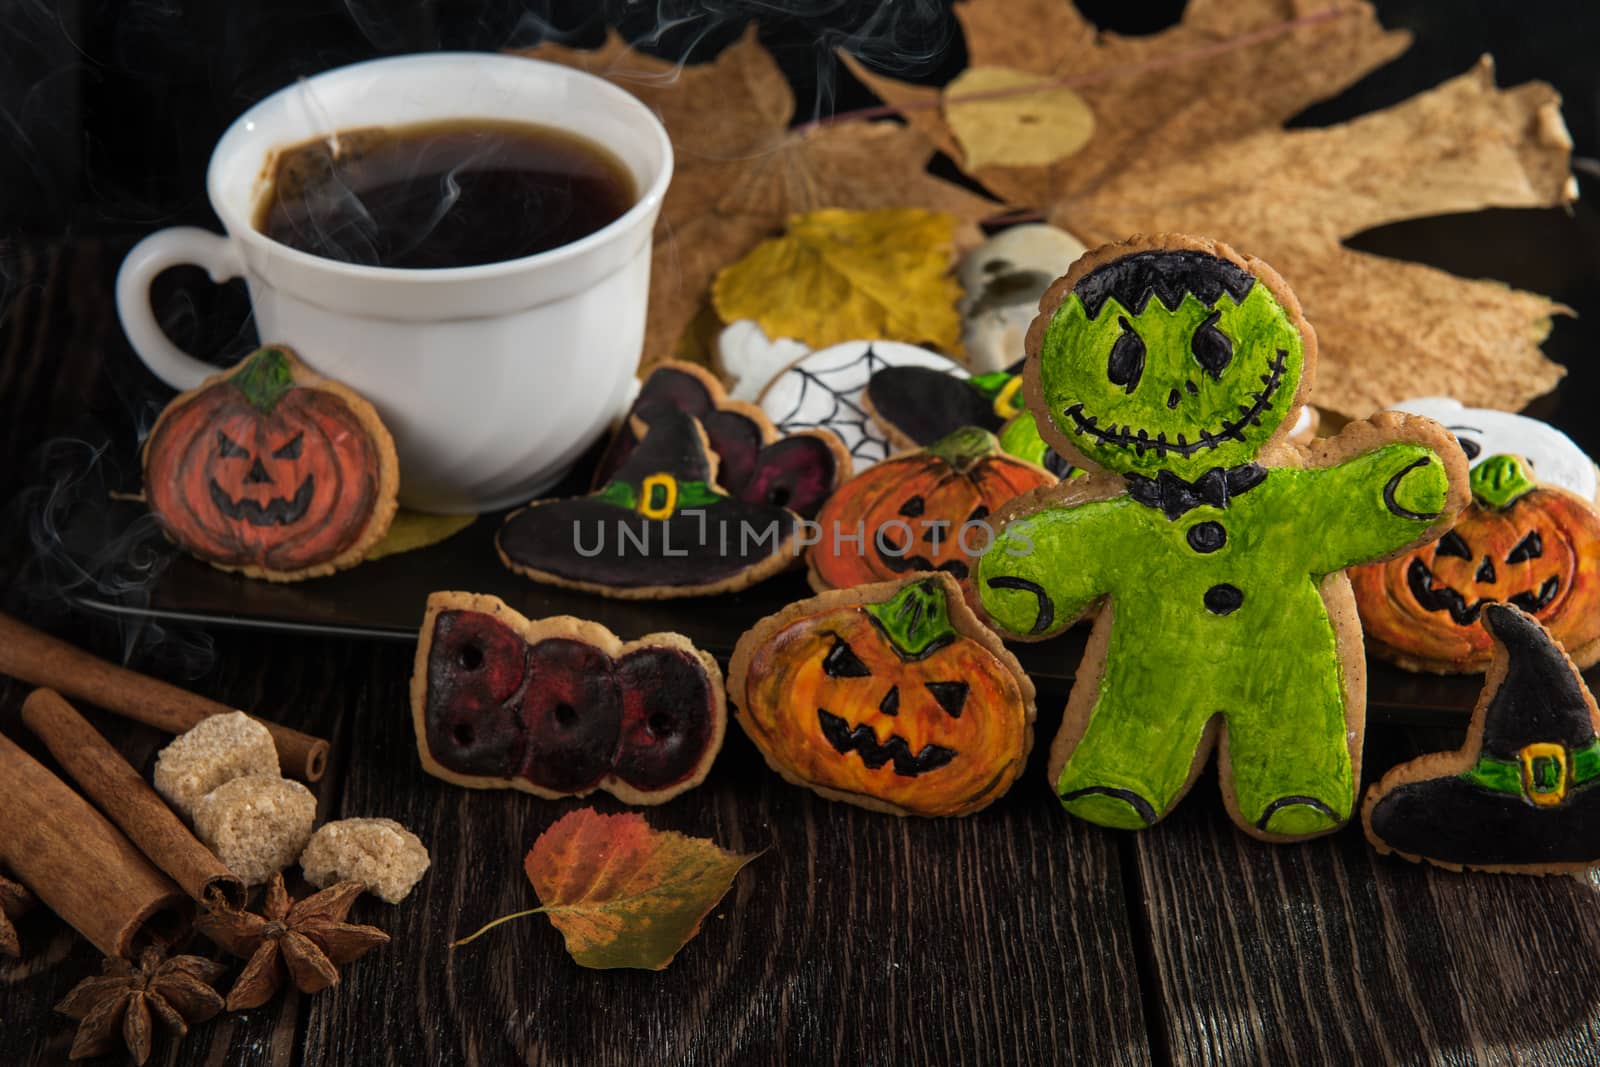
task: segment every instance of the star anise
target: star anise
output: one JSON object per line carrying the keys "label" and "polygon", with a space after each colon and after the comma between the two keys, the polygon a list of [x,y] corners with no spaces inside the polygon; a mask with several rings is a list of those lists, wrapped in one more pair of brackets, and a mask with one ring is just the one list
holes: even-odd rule
{"label": "star anise", "polygon": [[349,924],[343,921],[364,887],[361,882],[342,882],[297,902],[292,901],[279,873],[268,886],[261,916],[242,910],[215,909],[202,914],[196,924],[200,931],[233,954],[248,960],[227,997],[227,1009],[235,1012],[259,1006],[273,998],[287,975],[302,993],[315,993],[339,983],[338,967],[360,957],[373,948],[388,943],[388,935],[374,927]]}
{"label": "star anise", "polygon": [[33,898],[25,887],[0,875],[0,956],[20,957],[20,942],[11,920],[25,912],[32,904]]}
{"label": "star anise", "polygon": [[221,963],[183,954],[167,960],[161,947],[142,950],[136,963],[120,958],[107,958],[102,967],[102,976],[82,980],[54,1009],[80,1022],[69,1056],[71,1060],[106,1054],[123,1044],[137,1064],[145,1064],[151,1052],[154,1020],[180,1038],[187,1033],[190,1024],[206,1021],[221,1012],[225,1001],[211,986],[226,969]]}

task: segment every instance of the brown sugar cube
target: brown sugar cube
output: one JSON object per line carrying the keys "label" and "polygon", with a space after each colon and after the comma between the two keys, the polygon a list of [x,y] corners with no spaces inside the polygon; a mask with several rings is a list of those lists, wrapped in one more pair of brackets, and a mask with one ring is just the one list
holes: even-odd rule
{"label": "brown sugar cube", "polygon": [[228,868],[250,885],[261,884],[296,861],[311,836],[316,810],[316,798],[306,787],[295,781],[264,775],[253,775],[231,779],[200,799],[193,812],[196,834]]}
{"label": "brown sugar cube", "polygon": [[393,820],[377,818],[355,818],[326,823],[313,835],[300,860],[306,880],[321,889],[342,881],[360,881],[371,892],[390,904],[398,903],[407,896],[430,865],[429,852],[418,837]]}
{"label": "brown sugar cube", "polygon": [[197,801],[229,780],[249,775],[280,777],[278,755],[272,736],[265,726],[244,713],[236,712],[208,717],[166,746],[159,755],[153,776],[155,789],[180,813],[192,820]]}

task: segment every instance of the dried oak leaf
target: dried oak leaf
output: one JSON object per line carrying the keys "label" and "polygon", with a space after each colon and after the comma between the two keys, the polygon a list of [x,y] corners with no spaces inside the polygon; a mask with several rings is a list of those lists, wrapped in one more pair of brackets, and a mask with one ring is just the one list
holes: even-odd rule
{"label": "dried oak leaf", "polygon": [[966,225],[957,240],[965,244],[977,240],[976,222],[996,210],[994,202],[926,172],[935,149],[919,131],[890,122],[790,127],[795,108],[792,91],[770,54],[757,42],[753,23],[740,39],[706,64],[682,66],[636,52],[612,32],[600,49],[585,51],[545,43],[520,54],[586,70],[611,81],[639,98],[662,118],[675,148],[675,171],[656,230],[643,364],[670,357],[681,335],[704,305],[714,274],[781,230],[788,216],[824,208],[918,207],[950,214]]}
{"label": "dried oak leaf", "polygon": [[210,1019],[221,1011],[225,1002],[212,986],[225,970],[224,965],[195,956],[177,956],[167,960],[160,948],[146,948],[136,962],[110,957],[102,964],[102,976],[82,980],[54,1009],[80,1022],[68,1056],[71,1061],[105,1054],[124,1046],[136,1063],[143,1065],[151,1054],[155,1020],[177,1037],[187,1034],[189,1025]]}
{"label": "dried oak leaf", "polygon": [[[1281,130],[1282,122],[1317,101],[1331,96],[1407,48],[1410,35],[1383,30],[1365,2],[1320,10],[1315,0],[1192,0],[1181,23],[1155,35],[1130,39],[1097,31],[1066,0],[969,0],[957,7],[973,65],[1002,66],[1068,81],[1094,112],[1094,132],[1081,152],[1045,167],[973,167],[968,173],[1008,200],[1043,208],[1050,220],[1092,245],[1142,232],[1187,231],[1220,238],[1273,264],[1293,285],[1320,337],[1316,404],[1356,418],[1413,394],[1418,380],[1451,382],[1451,394],[1474,406],[1518,408],[1556,383],[1563,372],[1537,349],[1560,306],[1542,297],[1412,264],[1351,252],[1340,241],[1363,229],[1400,219],[1493,206],[1549,206],[1567,202],[1575,192],[1566,166],[1570,147],[1554,90],[1540,82],[1497,91],[1487,60],[1467,74],[1399,105],[1328,129]],[[857,74],[940,147],[964,158],[938,107],[940,90],[906,85],[872,73],[845,57]]]}
{"label": "dried oak leaf", "polygon": [[543,912],[562,935],[570,955],[581,966],[597,969],[620,968],[663,970],[698,931],[706,915],[724,897],[737,873],[758,854],[734,854],[708,841],[672,831],[654,831],[640,814],[601,815],[592,809],[579,809],[559,819],[538,838],[525,859],[525,871],[542,903],[540,907],[498,918],[454,945],[464,945],[503,922]]}
{"label": "dried oak leaf", "polygon": [[862,212],[828,209],[790,217],[785,235],[764,241],[717,275],[712,291],[713,305],[724,322],[754,318],[769,337],[790,337],[817,349],[855,339],[885,339],[928,344],[948,350],[959,347],[961,324],[956,305],[962,291],[948,270],[954,219],[941,213],[901,208]]}
{"label": "dried oak leaf", "polygon": [[260,916],[243,910],[213,909],[203,912],[196,921],[196,929],[231,953],[248,960],[227,997],[227,1010],[240,1011],[260,1006],[276,995],[286,975],[302,993],[316,993],[339,983],[338,968],[389,942],[389,935],[373,927],[349,924],[343,921],[364,887],[360,882],[342,882],[296,902],[291,900],[280,872],[269,882]]}
{"label": "dried oak leaf", "polygon": [[17,958],[21,951],[19,939],[12,921],[31,908],[34,899],[25,887],[0,874],[0,955]]}

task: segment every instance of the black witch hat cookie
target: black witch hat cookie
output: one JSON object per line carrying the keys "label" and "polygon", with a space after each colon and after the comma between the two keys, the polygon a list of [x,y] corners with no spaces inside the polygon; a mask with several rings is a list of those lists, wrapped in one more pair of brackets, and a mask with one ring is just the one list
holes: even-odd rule
{"label": "black witch hat cookie", "polygon": [[745,501],[782,505],[806,518],[814,517],[833,490],[851,475],[851,456],[837,436],[825,430],[804,430],[781,436],[763,410],[752,404],[730,399],[720,381],[701,366],[667,360],[655,366],[598,464],[594,484],[597,489],[610,481],[642,439],[659,412],[670,409],[696,417],[717,459],[717,480],[729,495]]}
{"label": "black witch hat cookie", "polygon": [[1463,748],[1456,752],[1429,754],[1394,768],[1367,794],[1362,813],[1367,836],[1378,850],[1448,868],[1538,874],[1572,872],[1600,865],[1600,712],[1573,663],[1532,616],[1508,604],[1491,604],[1482,609],[1483,622],[1494,640],[1494,657]]}
{"label": "black witch hat cookie", "polygon": [[716,461],[699,422],[683,412],[664,410],[654,415],[647,432],[606,484],[584,497],[536,502],[508,516],[496,537],[497,550],[508,568],[542,583],[589,591],[616,598],[657,599],[732,591],[749,585],[794,563],[800,517],[786,507],[732,497],[716,483]]}

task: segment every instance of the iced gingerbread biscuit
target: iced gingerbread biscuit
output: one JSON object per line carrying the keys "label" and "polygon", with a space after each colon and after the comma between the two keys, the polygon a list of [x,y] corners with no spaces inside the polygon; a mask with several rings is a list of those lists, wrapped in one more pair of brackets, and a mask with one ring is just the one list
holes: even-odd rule
{"label": "iced gingerbread biscuit", "polygon": [[851,460],[838,436],[822,430],[801,431],[782,437],[762,410],[752,404],[730,399],[720,381],[703,367],[668,360],[655,365],[597,466],[594,487],[603,487],[637,447],[657,413],[671,411],[692,415],[699,422],[717,459],[717,482],[733,497],[748,503],[782,506],[806,518],[812,518],[830,493],[851,474]]}
{"label": "iced gingerbread biscuit", "polygon": [[971,556],[984,551],[993,535],[988,517],[1021,493],[1056,483],[1056,478],[1043,468],[1002,452],[993,434],[968,426],[923,450],[894,456],[850,480],[832,495],[819,514],[816,541],[806,549],[809,581],[818,592],[891,579],[913,572],[944,571],[961,580],[968,576]]}
{"label": "iced gingerbread biscuit", "polygon": [[1233,820],[1250,834],[1275,842],[1315,836],[1342,826],[1354,811],[1365,713],[1362,637],[1344,568],[1404,550],[1445,531],[1466,499],[1466,459],[1445,430],[1427,419],[1384,414],[1299,450],[1285,440],[1311,387],[1317,342],[1288,286],[1270,267],[1214,241],[1173,234],[1137,238],[1090,252],[1049,289],[1028,335],[1024,391],[1044,440],[1090,475],[1020,499],[1002,515],[1003,529],[974,572],[983,609],[1003,633],[1046,638],[1087,614],[1095,621],[1050,760],[1051,782],[1067,811],[1105,826],[1142,829],[1162,819],[1186,793],[1215,744],[1224,801]]}
{"label": "iced gingerbread biscuit", "polygon": [[1361,813],[1367,837],[1378,850],[1448,868],[1535,874],[1582,871],[1600,865],[1600,715],[1575,666],[1533,616],[1510,605],[1492,604],[1483,609],[1483,623],[1493,640],[1494,655],[1462,749],[1426,755],[1391,769],[1367,794]]}
{"label": "iced gingerbread biscuit", "polygon": [[863,396],[863,405],[896,449],[913,449],[929,445],[969,425],[997,434],[1009,419],[1016,417],[1022,410],[1020,366],[962,378],[942,370],[918,366],[888,367],[873,375]]}
{"label": "iced gingerbread biscuit", "polygon": [[626,644],[599,624],[567,616],[528,620],[493,596],[441,591],[429,597],[411,681],[411,704],[418,749],[424,769],[443,780],[473,788],[512,788],[550,798],[589,794],[599,788],[631,804],[659,804],[700,783],[721,748],[727,714],[721,673],[714,659],[677,634],[653,634]]}
{"label": "iced gingerbread biscuit", "polygon": [[1471,501],[1441,538],[1389,561],[1353,568],[1351,578],[1371,653],[1408,669],[1444,673],[1476,673],[1488,668],[1494,642],[1482,623],[1483,610],[1492,603],[1510,603],[1532,614],[1583,668],[1600,661],[1600,508],[1573,492],[1533,481],[1526,460],[1510,455],[1481,456],[1470,472]]}
{"label": "iced gingerbread biscuit", "polygon": [[292,581],[330,573],[356,564],[386,533],[397,509],[398,461],[392,439],[371,405],[347,387],[313,373],[284,346],[267,346],[194,389],[178,395],[164,410],[145,441],[142,458],[146,501],[166,535],[186,551],[221,569],[276,581]]}
{"label": "iced gingerbread biscuit", "polygon": [[762,620],[739,640],[730,665],[729,690],[740,724],[773,769],[789,781],[836,800],[901,815],[960,816],[980,810],[1006,792],[1024,767],[1031,742],[1035,690],[1016,660],[963,602],[958,584],[946,574],[936,574],[821,594]]}
{"label": "iced gingerbread biscuit", "polygon": [[536,502],[508,516],[495,538],[499,555],[509,569],[539,582],[620,598],[655,599],[736,591],[795,563],[801,517],[781,504],[741,500],[728,494],[716,480],[717,466],[705,433],[693,417],[677,410],[656,411],[647,433],[603,486],[584,497]]}
{"label": "iced gingerbread biscuit", "polygon": [[833,433],[843,442],[858,473],[887,457],[895,449],[884,431],[871,416],[864,395],[873,377],[887,368],[918,366],[963,379],[969,373],[953,359],[917,346],[895,341],[850,341],[804,354],[772,378],[760,393],[757,402],[781,432],[788,434],[816,428]]}

